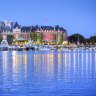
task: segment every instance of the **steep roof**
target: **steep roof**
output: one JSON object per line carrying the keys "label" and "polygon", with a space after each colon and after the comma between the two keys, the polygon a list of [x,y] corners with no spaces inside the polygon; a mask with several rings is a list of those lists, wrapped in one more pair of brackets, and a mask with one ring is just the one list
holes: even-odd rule
{"label": "steep roof", "polygon": [[20,29],[20,25],[16,22],[13,27],[13,29],[17,28]]}
{"label": "steep roof", "polygon": [[25,26],[26,27],[22,27],[21,30],[23,32],[30,32],[31,31],[31,27]]}
{"label": "steep roof", "polygon": [[67,32],[64,28],[59,26],[60,25],[56,25],[55,28],[56,32],[57,31],[59,30],[64,32],[67,33]]}
{"label": "steep roof", "polygon": [[54,30],[54,27],[50,26],[41,26],[41,29],[44,30],[50,30],[48,31],[53,30]]}

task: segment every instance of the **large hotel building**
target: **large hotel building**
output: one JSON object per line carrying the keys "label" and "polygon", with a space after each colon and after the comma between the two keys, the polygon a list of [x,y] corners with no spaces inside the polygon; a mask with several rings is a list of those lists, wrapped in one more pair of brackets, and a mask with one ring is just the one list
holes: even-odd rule
{"label": "large hotel building", "polygon": [[5,35],[13,35],[14,37],[14,43],[18,42],[18,40],[20,45],[22,41],[26,41],[26,42],[31,39],[31,41],[32,39],[34,43],[40,44],[44,43],[42,44],[59,44],[66,43],[67,41],[67,32],[64,28],[57,25],[58,26],[37,26],[39,25],[33,26],[20,26],[17,22],[15,23],[11,22],[7,20],[4,22],[0,22],[0,37],[4,36]]}

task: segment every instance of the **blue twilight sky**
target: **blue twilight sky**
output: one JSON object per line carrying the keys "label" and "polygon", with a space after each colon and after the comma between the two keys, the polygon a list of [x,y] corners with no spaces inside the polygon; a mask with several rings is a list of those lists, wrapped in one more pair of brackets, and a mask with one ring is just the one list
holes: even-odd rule
{"label": "blue twilight sky", "polygon": [[34,24],[43,25],[50,25],[54,26],[55,25],[59,25],[63,27],[67,30],[68,34],[70,35],[74,33],[79,33],[85,36],[85,37],[89,37],[95,34],[96,34],[96,0],[0,0],[0,20],[5,20],[7,19],[12,21],[16,21],[21,25],[36,25]]}

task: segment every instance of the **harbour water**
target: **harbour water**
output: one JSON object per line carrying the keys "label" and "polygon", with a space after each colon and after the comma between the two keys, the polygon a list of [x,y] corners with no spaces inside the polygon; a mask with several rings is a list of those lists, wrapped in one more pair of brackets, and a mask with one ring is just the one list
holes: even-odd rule
{"label": "harbour water", "polygon": [[94,50],[72,50],[60,51],[52,50],[47,51],[49,50],[45,51],[0,51],[0,96],[96,96],[96,51]]}

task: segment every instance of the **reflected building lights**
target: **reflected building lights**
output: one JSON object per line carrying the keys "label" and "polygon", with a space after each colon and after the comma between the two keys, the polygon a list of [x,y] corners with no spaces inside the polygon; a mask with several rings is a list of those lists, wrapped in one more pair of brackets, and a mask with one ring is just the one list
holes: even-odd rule
{"label": "reflected building lights", "polygon": [[95,54],[94,58],[95,57],[94,59],[95,63],[95,67],[94,65],[96,71],[96,50],[94,56]]}
{"label": "reflected building lights", "polygon": [[23,60],[25,66],[27,63],[27,54],[24,54],[23,57],[24,62]]}
{"label": "reflected building lights", "polygon": [[13,79],[14,81],[18,80],[17,74],[18,72],[18,62],[19,64],[18,58],[19,60],[17,53],[18,52],[13,51],[12,54],[12,63],[13,67],[12,65],[13,75]]}
{"label": "reflected building lights", "polygon": [[88,74],[88,70],[87,72],[89,66],[88,63],[89,65],[89,60],[88,55],[89,57],[88,53],[87,51],[85,55],[86,55],[85,61],[86,65],[86,72],[87,70],[86,75]]}
{"label": "reflected building lights", "polygon": [[53,76],[54,68],[54,55],[52,54],[48,54],[48,74],[52,74],[50,75]]}
{"label": "reflected building lights", "polygon": [[[37,74],[40,69],[38,68],[39,64],[38,66],[39,62],[40,54],[34,54],[34,69],[35,73],[34,73],[37,77]],[[39,59],[38,57],[39,55]]]}
{"label": "reflected building lights", "polygon": [[83,70],[84,64],[86,60],[85,59],[83,51],[81,54],[81,62],[80,66],[81,70],[80,69],[81,77],[83,76]]}
{"label": "reflected building lights", "polygon": [[23,60],[24,68],[24,75],[26,78],[27,74],[27,65],[28,67],[27,63],[28,61],[27,60],[27,56],[29,56],[25,53],[23,56],[23,58],[24,62]]}
{"label": "reflected building lights", "polygon": [[89,70],[91,74],[92,66],[92,53],[90,52],[89,54],[90,58],[89,56],[90,60],[89,66],[90,70]]}
{"label": "reflected building lights", "polygon": [[36,64],[37,66],[38,62],[38,57],[39,53],[38,56],[36,53],[34,56],[34,64]]}
{"label": "reflected building lights", "polygon": [[[65,82],[72,82],[80,80],[89,80],[90,76],[92,78],[96,77],[95,75],[96,69],[96,52],[94,53],[91,52],[93,51],[84,51],[86,50],[80,51],[76,51],[70,50],[72,51],[65,51],[61,53],[60,52],[53,54],[55,53],[48,54],[50,53],[43,53],[39,54],[35,53],[35,52],[31,54],[26,52],[22,52],[22,54],[19,52],[13,51],[10,58],[11,58],[11,59],[8,59],[9,57],[9,53],[5,52],[2,52],[3,74],[6,76],[4,77],[7,81],[8,77],[8,70],[10,71],[12,67],[12,73],[11,73],[13,77],[12,78],[15,83],[15,81],[19,82],[18,81],[22,82],[22,78],[27,80],[28,76],[29,77],[33,80],[38,80],[35,82],[41,82],[42,80],[46,82],[51,82],[52,80],[61,81],[63,80]],[[8,63],[10,62],[10,60],[12,59],[11,66],[10,67]],[[30,77],[31,76],[33,77]]]}
{"label": "reflected building lights", "polygon": [[65,74],[66,70],[65,65],[65,54],[62,54],[62,62],[63,66],[62,64],[62,70],[63,74],[62,79],[65,80]]}
{"label": "reflected building lights", "polygon": [[84,61],[84,53],[82,51],[81,56],[81,67],[83,65]]}
{"label": "reflected building lights", "polygon": [[[82,58],[81,60],[80,58],[80,55],[82,54],[78,53],[77,54],[78,58],[77,61],[78,59],[77,63],[77,67],[79,70],[79,65],[80,61],[80,59],[82,62]],[[75,54],[76,54],[76,53],[75,52]]]}
{"label": "reflected building lights", "polygon": [[42,78],[45,79],[47,78],[47,74],[46,76],[47,72],[47,68],[48,66],[47,61],[48,57],[47,59],[47,54],[42,54],[41,62],[42,66]]}
{"label": "reflected building lights", "polygon": [[61,78],[60,73],[61,75],[61,58],[62,60],[61,54],[58,54],[58,80],[62,79]]}
{"label": "reflected building lights", "polygon": [[71,70],[71,52],[69,52],[68,56],[69,60],[68,58],[69,66],[69,70]]}
{"label": "reflected building lights", "polygon": [[66,72],[69,74],[68,78],[68,80],[70,80],[69,76],[70,78],[72,76],[73,78],[73,70],[72,57],[71,58],[72,54],[70,51],[68,54],[67,63],[68,61],[68,71],[70,72]]}
{"label": "reflected building lights", "polygon": [[76,58],[76,53],[73,53],[73,66],[74,72],[73,72],[75,76],[76,72],[75,74],[76,68],[76,60],[77,56]]}
{"label": "reflected building lights", "polygon": [[5,68],[7,65],[6,66],[7,62],[8,64],[7,57],[8,59],[7,54],[8,56],[7,51],[3,51],[2,54],[3,58],[2,62],[3,60],[3,64]]}
{"label": "reflected building lights", "polygon": [[94,77],[96,80],[96,51],[93,52],[95,52],[94,55],[94,68],[95,72]]}
{"label": "reflected building lights", "polygon": [[6,75],[6,76],[3,77],[7,77],[7,74],[8,72],[7,73],[8,67],[8,52],[7,51],[3,51],[2,53],[3,59],[2,57],[3,65],[3,74]]}
{"label": "reflected building lights", "polygon": [[[10,70],[11,72],[11,67],[9,63],[9,58],[10,60],[9,55],[7,51],[2,51],[2,66],[3,64],[2,68],[3,66],[2,70],[3,68],[2,72],[2,76],[0,76],[1,79],[2,77],[2,87],[4,87],[0,89],[4,89],[5,86],[7,89],[8,83],[11,84],[10,79],[11,81],[11,74]],[[5,92],[8,90],[3,90]],[[1,69],[0,68],[0,70],[1,70]],[[0,87],[1,87],[1,86],[0,85]]]}
{"label": "reflected building lights", "polygon": [[[34,54],[34,67],[35,75],[37,75],[39,69],[38,68],[38,55],[36,54]],[[40,58],[40,57],[39,56],[39,58]]]}
{"label": "reflected building lights", "polygon": [[64,65],[64,80],[67,80],[67,63],[68,65],[67,58],[67,52],[65,52],[64,55],[64,62],[65,60]]}

